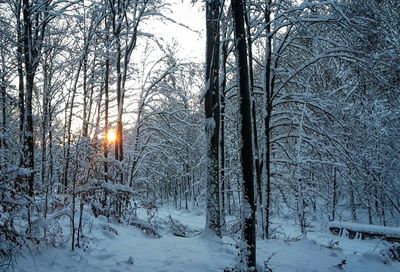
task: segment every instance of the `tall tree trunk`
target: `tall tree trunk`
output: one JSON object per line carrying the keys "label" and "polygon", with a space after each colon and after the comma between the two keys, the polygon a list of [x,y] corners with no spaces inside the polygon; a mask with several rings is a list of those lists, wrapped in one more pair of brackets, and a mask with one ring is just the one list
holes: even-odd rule
{"label": "tall tree trunk", "polygon": [[[123,161],[123,125],[122,121],[123,109],[123,91],[124,93],[123,86],[124,88],[123,79],[123,73],[122,69],[125,67],[126,63],[122,63],[123,58],[122,53],[121,37],[122,29],[122,22],[121,18],[125,15],[122,14],[126,12],[121,1],[117,1],[116,6],[115,5],[115,1],[113,1],[114,8],[112,19],[112,28],[114,35],[114,41],[116,49],[116,68],[117,78],[116,83],[117,105],[117,116],[115,134],[116,134],[115,147],[115,159],[119,161]],[[123,169],[119,169],[120,173],[120,182],[123,183]],[[126,28],[125,31],[129,31]]]}
{"label": "tall tree trunk", "polygon": [[385,203],[385,196],[383,192],[382,191],[380,196],[381,206],[380,205],[381,210],[380,213],[381,217],[383,226],[387,226],[385,211],[386,206]]}
{"label": "tall tree trunk", "polygon": [[[22,4],[21,0],[16,4],[16,13],[18,17],[17,20],[17,62],[18,84],[18,96],[19,118],[19,135],[20,145],[23,149],[20,152],[20,157],[19,166],[22,167],[24,166],[24,160],[25,162],[23,148],[25,145],[24,142],[25,136],[24,138],[25,122],[25,101],[24,78],[23,69],[24,55],[24,51],[23,28],[23,22],[21,22],[21,10]],[[22,189],[22,181],[20,177],[17,177],[17,189],[20,190]]]}
{"label": "tall tree trunk", "polygon": [[[109,49],[110,43],[109,39],[110,23],[106,15],[104,23],[105,25],[106,39],[105,43],[106,53],[104,77],[104,93],[105,97],[104,104],[104,129],[105,127],[104,136],[104,148],[103,152],[105,160],[104,159],[104,164],[105,182],[108,182],[109,176],[108,154],[109,152],[109,141],[108,137],[109,131],[109,85],[110,63],[110,53]],[[103,204],[105,207],[107,200],[107,192],[105,189]],[[105,0],[105,5],[107,8],[107,0]]]}
{"label": "tall tree trunk", "polygon": [[51,101],[50,98],[47,107],[49,108],[47,109],[48,115],[48,123],[47,127],[49,144],[48,152],[49,156],[49,159],[47,175],[47,180],[48,184],[46,186],[45,205],[44,216],[45,220],[47,218],[48,208],[48,198],[53,181],[53,146],[52,125],[52,112]]}
{"label": "tall tree trunk", "polygon": [[45,179],[46,179],[46,167],[47,159],[46,161],[47,150],[47,146],[46,141],[48,125],[48,114],[49,106],[48,108],[50,94],[48,89],[51,88],[51,68],[49,67],[48,58],[49,56],[46,52],[45,60],[43,66],[43,92],[42,103],[43,115],[41,131],[41,172],[40,170],[41,176],[41,183],[44,184],[46,183]]}
{"label": "tall tree trunk", "polygon": [[236,48],[238,85],[240,96],[239,100],[240,106],[240,114],[242,119],[241,126],[242,145],[241,146],[241,162],[243,174],[243,206],[242,210],[244,223],[243,230],[243,236],[248,248],[244,251],[248,253],[245,259],[248,271],[254,271],[256,264],[256,211],[253,174],[253,157],[251,103],[251,96],[249,87],[249,80],[246,43],[245,37],[243,0],[232,0],[232,9],[234,25],[235,42]]}
{"label": "tall tree trunk", "polygon": [[[227,184],[225,167],[225,116],[226,100],[225,96],[226,86],[226,66],[228,55],[227,23],[226,21],[223,25],[221,33],[222,39],[220,43],[221,54],[220,67],[220,91],[219,89],[220,97],[220,125],[219,144],[220,152],[220,173],[221,203],[221,223],[224,230],[226,224],[225,219],[226,211],[227,211],[226,207],[227,193],[227,188],[228,188]],[[227,21],[227,19],[224,15],[224,19]]]}
{"label": "tall tree trunk", "polygon": [[1,78],[2,82],[0,83],[1,101],[0,100],[1,106],[1,114],[2,118],[1,119],[0,138],[0,174],[3,167],[5,167],[4,156],[4,151],[6,147],[5,135],[6,129],[6,87],[2,84],[4,84],[4,78]]}
{"label": "tall tree trunk", "polygon": [[256,110],[256,104],[254,90],[254,83],[253,60],[252,48],[251,29],[251,25],[249,19],[249,12],[246,4],[244,4],[244,16],[246,28],[246,37],[248,48],[249,77],[249,86],[251,98],[252,114],[252,122],[254,151],[255,161],[254,159],[256,181],[257,187],[257,200],[260,206],[261,221],[264,231],[264,218],[262,202],[262,179],[261,174],[262,168],[260,163],[259,146],[258,142]]}
{"label": "tall tree trunk", "polygon": [[51,101],[49,101],[48,108],[49,117],[48,122],[48,133],[49,145],[48,149],[49,155],[49,170],[47,171],[48,173],[48,179],[52,184],[53,180],[53,172],[54,168],[53,161],[53,135],[52,131],[53,111]]}
{"label": "tall tree trunk", "polygon": [[271,99],[273,94],[273,82],[271,73],[272,69],[272,47],[271,24],[271,0],[266,3],[265,17],[266,31],[265,66],[264,85],[264,112],[263,116],[264,120],[263,125],[265,136],[263,160],[263,167],[266,171],[263,171],[263,182],[264,184],[262,194],[264,195],[262,203],[265,223],[264,224],[264,238],[267,239],[270,237],[270,219],[271,197],[271,146],[270,135],[271,137],[270,125],[272,109],[272,103]]}
{"label": "tall tree trunk", "polygon": [[335,166],[333,166],[333,184],[332,201],[332,221],[336,220],[335,219],[336,212],[337,194],[337,171]]}
{"label": "tall tree trunk", "polygon": [[109,114],[109,66],[110,66],[109,62],[109,58],[107,55],[105,66],[104,84],[105,104],[105,112],[104,123],[105,129],[104,154],[105,160],[104,165],[106,182],[108,179],[108,153],[109,145],[108,141],[109,127],[109,120],[108,122]]}
{"label": "tall tree trunk", "polygon": [[35,61],[37,54],[37,48],[33,48],[32,35],[32,25],[29,1],[25,0],[23,2],[23,11],[24,33],[23,37],[24,47],[25,80],[25,119],[24,148],[24,167],[29,168],[31,172],[27,177],[28,189],[28,195],[33,198],[34,192],[34,160],[33,115],[33,93],[35,70],[33,62]]}
{"label": "tall tree trunk", "polygon": [[[96,54],[93,56],[91,75],[90,80],[89,99],[88,109],[87,116],[86,129],[88,137],[92,136],[95,114],[92,114],[93,111],[96,112],[96,107],[94,107],[93,98],[94,91],[95,87],[95,83],[96,65],[96,59],[97,61]],[[89,126],[90,124],[90,128],[89,130]],[[99,91],[102,92],[102,90]],[[101,98],[101,93],[100,96]]]}
{"label": "tall tree trunk", "polygon": [[[40,178],[42,186],[45,186],[45,193],[44,210],[43,215],[45,219],[47,218],[48,208],[48,200],[50,185],[47,172],[47,132],[49,129],[49,111],[51,110],[49,106],[51,82],[52,71],[51,68],[51,64],[52,58],[49,62],[49,56],[51,53],[51,51],[47,51],[44,57],[43,70],[43,83],[42,106],[42,111],[43,116],[41,126],[41,163]],[[43,229],[44,235],[44,239],[46,239],[47,233],[47,229],[45,228]]]}
{"label": "tall tree trunk", "polygon": [[298,193],[297,206],[298,218],[300,223],[301,231],[303,238],[307,238],[307,233],[305,211],[305,199],[304,180],[302,177],[302,172],[301,165],[303,161],[302,153],[302,149],[304,129],[304,118],[306,111],[307,107],[307,103],[304,103],[301,116],[299,128],[299,135],[296,146],[297,152],[295,159],[296,163],[296,168],[294,174],[294,178],[297,183],[297,195]]}
{"label": "tall tree trunk", "polygon": [[350,186],[349,190],[350,198],[350,205],[352,217],[352,222],[356,222],[357,220],[356,208],[355,203],[355,198],[354,193],[353,182],[351,182],[349,186]]}
{"label": "tall tree trunk", "polygon": [[220,0],[211,0],[206,2],[206,78],[205,109],[206,124],[205,126],[207,141],[207,206],[206,231],[210,231],[218,236],[222,236],[221,223],[220,203],[219,156],[219,140],[220,118],[219,73],[219,50],[220,28],[219,22],[220,8]]}
{"label": "tall tree trunk", "polygon": [[[65,117],[67,118],[66,125],[66,129],[65,134],[66,132],[67,141],[64,148],[65,152],[64,157],[65,163],[63,171],[63,184],[64,188],[63,189],[65,193],[68,186],[68,174],[69,170],[70,154],[70,147],[72,139],[71,129],[72,123],[73,109],[74,109],[77,86],[79,78],[79,76],[82,66],[83,62],[83,58],[79,62],[76,73],[73,85],[73,88],[71,92],[71,99],[69,103],[69,108],[67,112],[69,111],[68,116]],[[84,50],[82,58],[83,57],[85,57],[86,53]]]}
{"label": "tall tree trunk", "polygon": [[83,138],[86,138],[88,135],[88,121],[87,112],[88,104],[87,77],[87,56],[86,53],[83,62],[83,113],[82,120],[83,118],[82,130],[82,134]]}
{"label": "tall tree trunk", "polygon": [[115,159],[121,161],[123,156],[120,152],[120,146],[122,142],[122,115],[121,100],[122,96],[121,92],[121,82],[122,78],[121,71],[121,48],[119,35],[117,38],[116,36],[117,56],[116,64],[117,80],[117,84],[116,88],[117,92],[117,122],[116,131],[115,152]]}
{"label": "tall tree trunk", "polygon": [[1,98],[0,96],[1,112],[1,117],[0,138],[0,174],[2,174],[1,170],[5,167],[4,156],[5,158],[4,153],[6,146],[6,139],[5,135],[6,131],[6,125],[7,121],[6,112],[6,70],[5,53],[2,48],[1,51],[1,60],[2,68],[0,71],[0,92]]}

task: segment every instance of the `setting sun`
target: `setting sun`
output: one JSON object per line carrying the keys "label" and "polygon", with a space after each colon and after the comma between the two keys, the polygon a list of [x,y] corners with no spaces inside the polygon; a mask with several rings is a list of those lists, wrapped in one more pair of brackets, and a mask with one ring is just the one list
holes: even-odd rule
{"label": "setting sun", "polygon": [[111,130],[109,132],[108,130],[107,137],[107,141],[111,143],[111,142],[115,142],[116,138],[116,134],[115,131]]}

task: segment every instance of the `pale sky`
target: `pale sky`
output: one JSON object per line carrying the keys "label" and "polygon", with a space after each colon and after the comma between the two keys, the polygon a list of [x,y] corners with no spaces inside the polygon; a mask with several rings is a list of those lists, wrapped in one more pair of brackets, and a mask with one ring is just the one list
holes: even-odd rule
{"label": "pale sky", "polygon": [[[154,38],[162,44],[172,44],[174,39],[178,44],[177,48],[174,51],[177,57],[184,60],[184,62],[190,62],[203,63],[205,60],[205,18],[204,1],[198,1],[196,5],[190,4],[191,0],[169,0],[171,13],[164,13],[164,15],[175,21],[175,23],[169,20],[162,22],[158,19],[146,21],[146,24],[141,24],[141,30],[147,33],[154,35]],[[138,97],[133,90],[138,88],[137,82],[127,82],[127,94],[134,95],[130,98],[126,98],[124,107],[127,111],[124,115],[125,128],[134,125],[136,118],[136,114],[131,112],[136,110],[135,102]],[[134,49],[133,55],[131,61],[131,67],[145,56],[146,60],[149,65],[163,55],[153,46],[154,51],[148,52],[143,46],[146,38],[139,36],[139,42],[138,47]],[[113,122],[115,116],[109,117]]]}
{"label": "pale sky", "polygon": [[[181,48],[177,48],[178,56],[188,58],[188,60],[199,61],[204,61],[205,53],[205,12],[203,8],[204,3],[200,2],[194,5],[190,3],[190,0],[170,0],[172,14],[169,16],[179,24],[168,22],[164,24],[158,23],[153,32],[159,33],[160,35],[165,41],[170,42],[174,39],[178,41]],[[194,31],[192,31],[183,26],[177,25],[180,24],[187,26]]]}
{"label": "pale sky", "polygon": [[[205,18],[204,1],[198,1],[196,5],[190,4],[191,0],[169,0],[171,12],[164,14],[176,22],[176,23],[166,20],[163,23],[158,20],[154,21],[146,21],[146,24],[141,24],[141,30],[147,33],[154,35],[155,39],[159,40],[161,44],[167,43],[172,44],[173,39],[177,41],[179,45],[175,51],[178,57],[187,61],[191,61],[201,63],[205,62]],[[142,41],[147,40],[139,35],[139,42],[138,47],[134,49],[133,55],[131,61],[131,68],[137,62],[141,60],[141,56],[145,55],[149,57],[148,62],[154,61],[160,57],[157,52],[153,52],[149,55],[142,50],[144,50]],[[124,115],[125,128],[133,126],[137,115],[132,113],[136,108],[135,103],[130,99],[136,100],[138,96],[134,96],[125,100],[124,107],[127,111]],[[134,94],[133,89],[137,88],[137,83],[127,82],[127,94],[130,95]],[[115,108],[111,109],[110,122],[113,123],[116,117]],[[74,130],[81,128],[81,121],[77,121],[73,123]],[[111,107],[116,107],[113,103]],[[164,42],[160,41],[161,38]],[[180,25],[188,26],[185,27]],[[187,27],[191,29],[190,31]]]}

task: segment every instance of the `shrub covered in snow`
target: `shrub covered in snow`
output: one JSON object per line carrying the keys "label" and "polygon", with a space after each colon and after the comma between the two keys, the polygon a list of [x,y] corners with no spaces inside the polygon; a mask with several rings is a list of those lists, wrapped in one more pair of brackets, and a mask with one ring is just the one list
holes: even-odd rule
{"label": "shrub covered in snow", "polygon": [[395,243],[380,251],[381,255],[382,255],[387,258],[394,262],[400,262],[400,245],[399,243]]}

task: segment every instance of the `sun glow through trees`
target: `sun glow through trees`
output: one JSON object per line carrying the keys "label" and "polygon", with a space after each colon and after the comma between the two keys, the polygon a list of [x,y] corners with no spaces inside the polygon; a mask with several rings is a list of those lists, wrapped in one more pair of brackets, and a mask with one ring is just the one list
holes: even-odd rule
{"label": "sun glow through trees", "polygon": [[107,134],[106,139],[108,143],[112,143],[115,142],[117,137],[115,131],[113,130],[111,130],[107,132]]}

